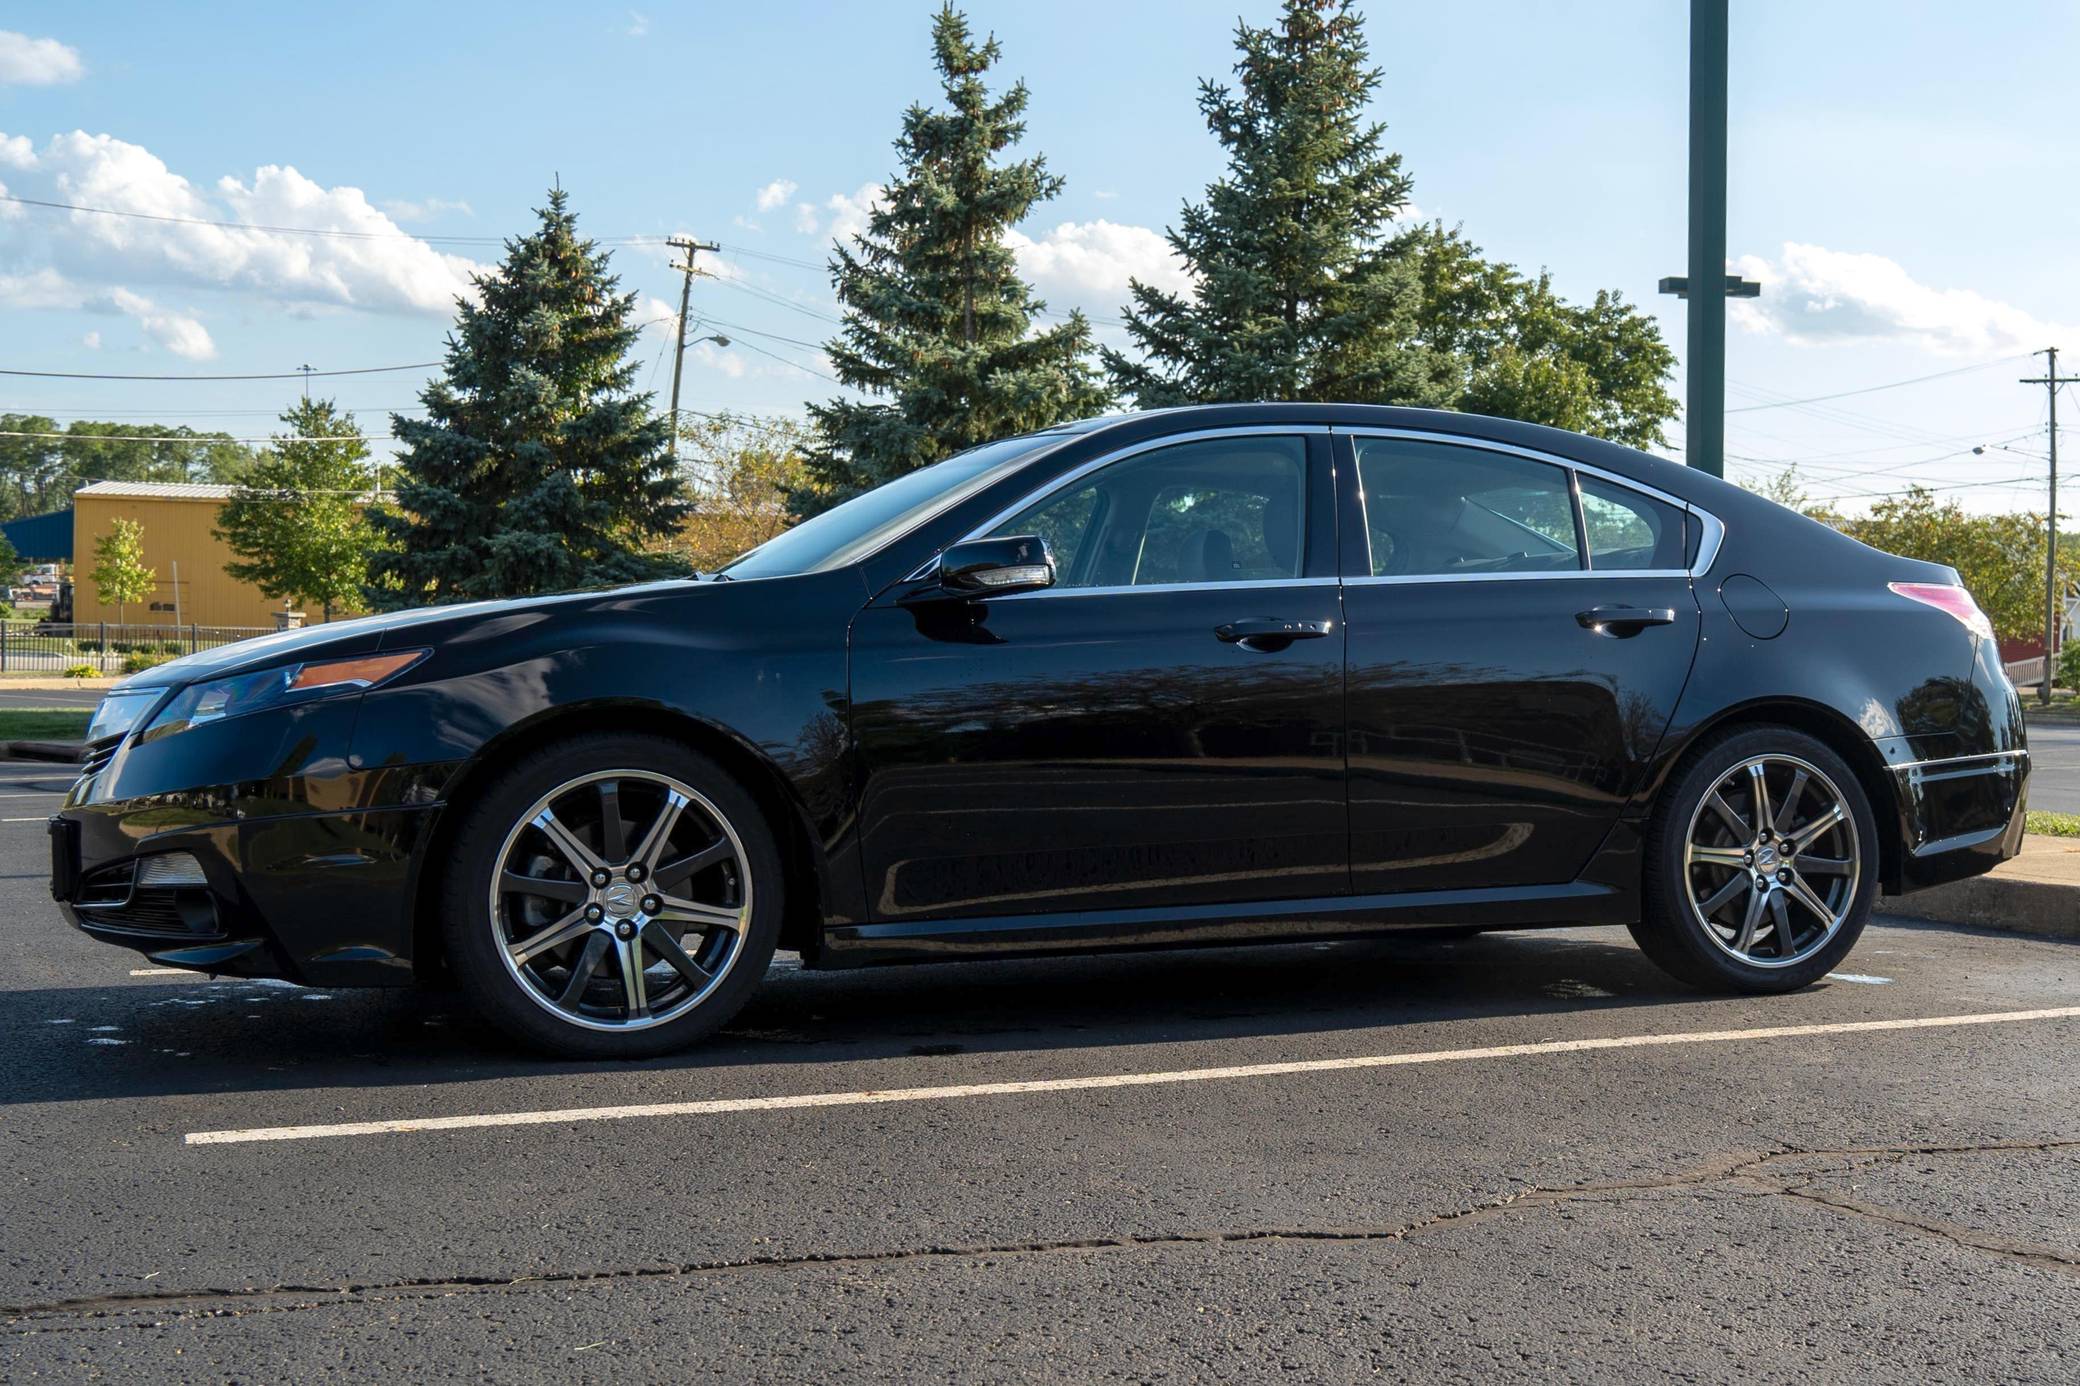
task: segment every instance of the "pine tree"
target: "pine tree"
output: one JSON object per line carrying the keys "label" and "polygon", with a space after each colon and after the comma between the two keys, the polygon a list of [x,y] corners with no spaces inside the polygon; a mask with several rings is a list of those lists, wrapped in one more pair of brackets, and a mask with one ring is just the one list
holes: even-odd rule
{"label": "pine tree", "polygon": [[369,450],[351,413],[339,412],[331,400],[304,400],[280,416],[289,431],[265,451],[221,510],[215,530],[238,558],[225,564],[227,575],[258,587],[268,597],[321,606],[329,622],[336,607],[356,605],[362,595],[371,541],[365,507],[371,499],[365,464]]}
{"label": "pine tree", "polygon": [[1228,173],[1207,188],[1205,203],[1186,206],[1168,241],[1198,281],[1196,294],[1181,295],[1134,283],[1127,325],[1143,360],[1107,348],[1103,360],[1115,383],[1145,407],[1242,400],[1327,400],[1419,404],[1440,403],[1447,391],[1446,366],[1414,339],[1421,289],[1391,224],[1408,204],[1410,183],[1397,154],[1383,152],[1384,126],[1363,117],[1381,74],[1369,65],[1361,18],[1347,0],[1287,0],[1273,27],[1237,26],[1239,91],[1202,80],[1199,101],[1209,129],[1229,153]]}
{"label": "pine tree", "polygon": [[645,549],[676,530],[687,512],[670,449],[671,423],[652,411],[652,395],[636,392],[628,351],[639,333],[630,320],[634,296],[619,293],[605,253],[580,236],[564,190],[552,189],[534,233],[508,241],[502,266],[474,279],[481,301],[460,303],[457,324],[448,341],[444,374],[421,393],[427,419],[391,418],[395,435],[403,442],[395,510],[370,516],[387,545],[372,558],[370,596],[382,606],[525,594],[658,576],[684,567]]}
{"label": "pine tree", "polygon": [[979,443],[1100,412],[1112,399],[1089,361],[1090,331],[1080,311],[1058,325],[1035,331],[1032,320],[1046,309],[1019,275],[1004,233],[1063,186],[1040,156],[999,165],[997,158],[1022,138],[1028,91],[1021,81],[993,100],[983,77],[1001,56],[994,37],[976,47],[965,18],[948,4],[933,21],[934,52],[948,109],[909,108],[896,147],[902,164],[852,247],[838,246],[830,268],[847,320],[828,351],[841,383],[878,398],[810,406],[820,441],[810,458],[811,493],[797,499],[808,508],[831,503]]}

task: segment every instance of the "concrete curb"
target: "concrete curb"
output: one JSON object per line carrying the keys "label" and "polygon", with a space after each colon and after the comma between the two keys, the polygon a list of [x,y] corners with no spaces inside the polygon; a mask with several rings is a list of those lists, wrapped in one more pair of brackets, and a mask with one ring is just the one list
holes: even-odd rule
{"label": "concrete curb", "polygon": [[1989,874],[1899,897],[1880,898],[1879,913],[2045,937],[2080,940],[2080,844],[2073,839],[2027,837],[2024,854]]}
{"label": "concrete curb", "polygon": [[64,743],[22,740],[0,743],[0,749],[13,759],[78,764],[83,747],[77,743]]}

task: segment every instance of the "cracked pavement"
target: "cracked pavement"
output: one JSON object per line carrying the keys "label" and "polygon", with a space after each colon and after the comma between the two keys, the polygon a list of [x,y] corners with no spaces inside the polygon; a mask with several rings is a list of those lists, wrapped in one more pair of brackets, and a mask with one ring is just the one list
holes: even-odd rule
{"label": "cracked pavement", "polygon": [[211,1146],[183,1145],[187,1131],[1098,1075],[1640,1035],[2042,1009],[2080,1004],[2080,947],[1886,920],[1844,964],[1859,977],[1771,1000],[1703,997],[1669,984],[1616,932],[1595,930],[820,974],[786,969],[717,1043],[684,1056],[623,1067],[549,1062],[511,1051],[442,996],[338,993],[127,974],[142,961],[66,932],[44,895],[36,825],[0,835],[1,1154],[8,1191],[0,1258],[0,1375],[8,1379],[429,1377],[772,1381],[1431,1379],[2070,1381],[2080,1377],[2080,1019],[1498,1057],[1432,1065],[913,1102]]}

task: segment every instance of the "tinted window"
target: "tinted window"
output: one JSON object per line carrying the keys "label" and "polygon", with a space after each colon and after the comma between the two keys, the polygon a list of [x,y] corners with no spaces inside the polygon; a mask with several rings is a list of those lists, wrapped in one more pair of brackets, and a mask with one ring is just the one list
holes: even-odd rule
{"label": "tinted window", "polygon": [[1449,576],[1507,572],[1573,571],[1581,567],[1567,473],[1562,467],[1508,454],[1414,440],[1356,439],[1360,485],[1364,494],[1372,573],[1376,576]]}
{"label": "tinted window", "polygon": [[1655,569],[1674,570],[1685,568],[1685,513],[1679,509],[1623,487],[1585,476],[1580,479],[1583,515],[1593,569],[1615,571]]}
{"label": "tinted window", "polygon": [[964,500],[1024,463],[1037,450],[1063,440],[1059,433],[1020,436],[977,447],[894,480],[821,513],[750,551],[723,569],[734,579],[767,577],[819,571],[859,561],[918,524]]}
{"label": "tinted window", "polygon": [[1258,581],[1300,577],[1304,558],[1306,451],[1301,438],[1250,437],[1196,441],[1137,455],[1102,468],[994,529],[1000,535],[1039,533],[1049,541],[1058,565],[1057,588]]}

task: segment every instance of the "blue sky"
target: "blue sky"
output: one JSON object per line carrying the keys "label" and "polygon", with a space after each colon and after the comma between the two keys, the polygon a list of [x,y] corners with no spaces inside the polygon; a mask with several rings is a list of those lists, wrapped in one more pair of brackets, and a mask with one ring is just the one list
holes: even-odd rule
{"label": "blue sky", "polygon": [[[742,345],[689,357],[688,404],[792,412],[831,389],[815,350],[834,307],[818,261],[889,170],[902,106],[933,94],[926,2],[754,5],[365,4],[349,7],[10,4],[0,20],[0,185],[17,197],[358,234],[327,238],[89,217],[0,203],[0,367],[149,374],[339,369],[435,359],[467,261],[495,260],[496,245],[414,239],[495,237],[524,227],[552,176],[562,178],[589,233],[608,239],[690,232],[732,247],[694,301]],[[1812,489],[1848,503],[1927,480],[1977,508],[2041,507],[2043,394],[2015,383],[2034,348],[2062,344],[2080,368],[2080,148],[2071,135],[2069,58],[2080,49],[2080,7],[2051,3],[1894,5],[1874,24],[1871,7],[1740,0],[1733,20],[1731,257],[1769,287],[1729,336],[1730,446],[1738,473],[1801,458]],[[1659,276],[1683,271],[1687,7],[1679,3],[1408,5],[1365,6],[1390,146],[1404,154],[1420,213],[1458,222],[1493,254],[1552,274],[1565,294],[1616,288],[1658,315],[1680,349],[1683,307],[1653,293]],[[1126,275],[1175,276],[1157,234],[1221,167],[1195,106],[1195,80],[1228,73],[1236,13],[1261,23],[1275,4],[975,0],[969,16],[1004,43],[1002,73],[1032,86],[1029,140],[1069,182],[1022,227],[1021,258],[1051,304],[1116,320]],[[0,410],[159,420],[261,435],[295,382],[76,382],[0,377]],[[388,408],[412,406],[419,376],[402,372],[321,383],[378,433]],[[627,245],[615,263],[651,318],[667,315],[677,287],[661,247]],[[1814,404],[1781,403],[1941,372],[1939,380]],[[662,324],[643,343],[645,378],[667,384]]]}

